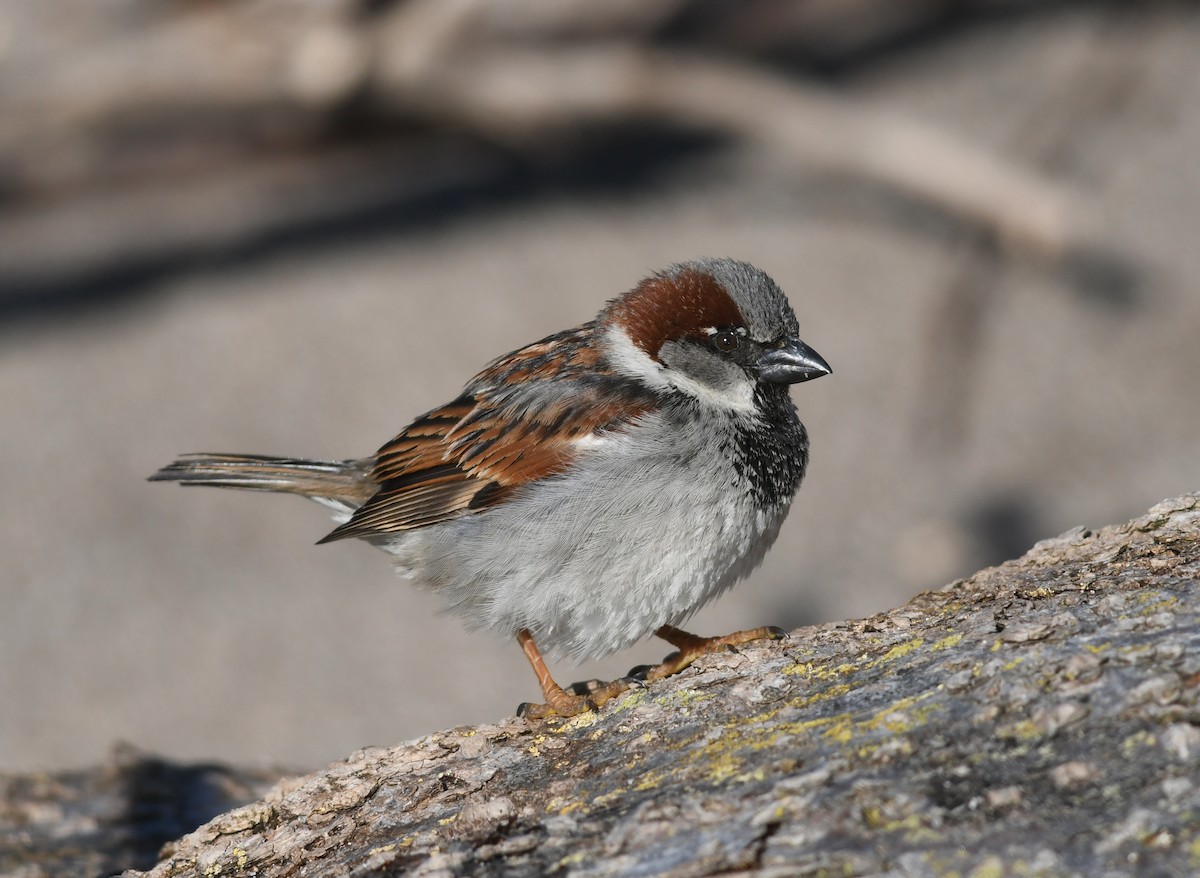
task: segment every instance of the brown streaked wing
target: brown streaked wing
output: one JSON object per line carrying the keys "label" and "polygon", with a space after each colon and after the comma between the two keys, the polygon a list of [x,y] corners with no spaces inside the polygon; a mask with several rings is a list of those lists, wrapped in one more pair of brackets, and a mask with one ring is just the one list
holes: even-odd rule
{"label": "brown streaked wing", "polygon": [[619,430],[652,406],[648,398],[625,398],[618,389],[606,394],[594,387],[584,391],[576,385],[572,393],[556,395],[554,402],[522,407],[516,401],[497,402],[483,389],[476,396],[466,395],[423,416],[378,451],[372,477],[381,485],[377,493],[321,543],[350,537],[401,532],[431,525],[496,505],[521,486],[560,472],[578,453],[578,440],[598,432]]}
{"label": "brown streaked wing", "polygon": [[448,462],[445,438],[461,420],[476,409],[475,397],[464,395],[456,400],[417,419],[400,434],[378,450],[372,475],[381,485],[420,470],[442,466]]}

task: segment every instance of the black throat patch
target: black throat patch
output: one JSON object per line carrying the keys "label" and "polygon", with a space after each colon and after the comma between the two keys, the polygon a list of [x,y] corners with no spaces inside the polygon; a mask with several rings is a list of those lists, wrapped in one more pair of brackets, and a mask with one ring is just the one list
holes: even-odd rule
{"label": "black throat patch", "polygon": [[754,423],[740,422],[736,428],[732,460],[736,471],[747,480],[756,496],[764,505],[775,506],[787,505],[797,490],[804,475],[808,460],[808,437],[792,403],[786,385],[760,385],[755,392],[755,400],[761,414],[761,421]]}

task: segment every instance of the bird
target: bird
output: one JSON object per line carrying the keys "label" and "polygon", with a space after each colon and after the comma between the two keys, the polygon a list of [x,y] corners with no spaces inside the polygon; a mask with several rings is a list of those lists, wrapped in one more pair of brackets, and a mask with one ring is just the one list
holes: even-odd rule
{"label": "bird", "polygon": [[[339,461],[242,454],[188,454],[152,474],[151,481],[296,494],[330,507],[338,526],[318,543],[357,537],[388,552],[398,572],[435,595],[473,631],[486,630],[517,639],[538,680],[544,703],[522,705],[527,718],[568,717],[598,708],[630,687],[651,684],[690,665],[702,654],[784,634],[770,625],[717,637],[699,637],[678,627],[700,608],[752,572],[775,541],[808,465],[809,441],[788,387],[832,373],[827,361],[800,339],[797,318],[782,289],[759,267],[729,258],[705,258],[670,265],[607,302],[596,318],[500,356],[472,378],[457,398],[420,416],[372,455]],[[543,654],[579,661],[607,656],[653,634],[678,650],[635,680],[627,676],[580,692],[555,683]]]}

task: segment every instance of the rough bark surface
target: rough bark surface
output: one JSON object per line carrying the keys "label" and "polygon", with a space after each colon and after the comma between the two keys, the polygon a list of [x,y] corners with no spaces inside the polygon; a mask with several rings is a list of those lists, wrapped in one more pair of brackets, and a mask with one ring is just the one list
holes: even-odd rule
{"label": "rough bark surface", "polygon": [[[1139,520],[1093,532],[1081,528],[1037,545],[1025,555],[870,619],[798,629],[789,640],[713,655],[678,676],[575,719],[451,729],[389,749],[363,749],[325,771],[279,782],[261,800],[222,814],[166,848],[149,876],[274,875],[919,875],[1182,875],[1200,870],[1200,706],[1200,493],[1161,503]],[[19,814],[10,802],[0,814],[0,851],[11,869]],[[22,875],[51,874],[56,865],[45,847],[40,864]],[[24,836],[46,845],[55,835],[46,830]]]}
{"label": "rough bark surface", "polygon": [[283,774],[279,771],[235,768],[212,764],[174,764],[126,745],[117,745],[106,765],[79,771],[0,776],[0,877],[15,878],[106,876],[128,868],[153,866],[163,845],[217,815],[265,795]]}

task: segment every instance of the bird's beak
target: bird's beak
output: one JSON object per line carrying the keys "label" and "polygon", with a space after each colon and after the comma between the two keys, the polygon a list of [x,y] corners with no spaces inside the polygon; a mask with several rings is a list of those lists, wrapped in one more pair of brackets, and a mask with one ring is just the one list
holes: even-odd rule
{"label": "bird's beak", "polygon": [[798,339],[793,338],[785,341],[780,347],[767,350],[759,359],[757,365],[761,379],[770,383],[789,384],[798,383],[814,379],[831,373],[831,368],[817,352]]}

